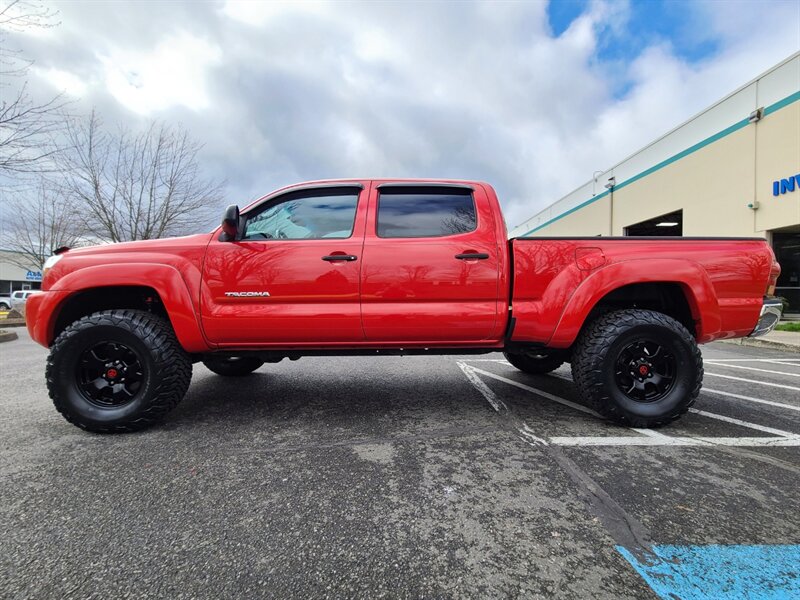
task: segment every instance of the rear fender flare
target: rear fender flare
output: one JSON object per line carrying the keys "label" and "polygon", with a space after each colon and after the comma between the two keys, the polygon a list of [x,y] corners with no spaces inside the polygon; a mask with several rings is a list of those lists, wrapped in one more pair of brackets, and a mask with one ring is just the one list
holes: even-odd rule
{"label": "rear fender flare", "polygon": [[706,271],[698,264],[688,260],[676,259],[635,259],[616,263],[597,270],[580,284],[564,308],[549,345],[564,348],[573,344],[591,311],[608,293],[627,285],[643,283],[672,283],[680,285],[697,325],[697,338],[700,343],[713,339],[716,332],[720,331],[722,323],[715,289]]}

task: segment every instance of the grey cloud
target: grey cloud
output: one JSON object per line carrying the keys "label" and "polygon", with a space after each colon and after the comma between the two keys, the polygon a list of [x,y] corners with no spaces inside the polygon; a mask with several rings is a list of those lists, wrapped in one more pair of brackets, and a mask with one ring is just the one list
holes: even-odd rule
{"label": "grey cloud", "polygon": [[[207,175],[227,180],[227,202],[242,203],[281,185],[304,179],[361,176],[452,177],[484,179],[494,184],[504,204],[509,225],[516,224],[613,163],[686,117],[759,72],[743,73],[738,81],[712,58],[700,65],[687,65],[671,54],[644,61],[647,68],[673,67],[693,75],[692,83],[709,76],[713,90],[694,95],[694,105],[683,90],[659,101],[661,106],[674,97],[677,108],[664,115],[645,113],[653,94],[673,93],[653,85],[660,75],[637,64],[603,64],[596,56],[598,30],[605,36],[624,35],[624,3],[609,11],[598,3],[558,39],[549,31],[544,3],[334,3],[320,10],[281,9],[260,24],[247,24],[225,15],[223,3],[60,3],[62,25],[46,36],[15,35],[13,40],[44,69],[53,68],[73,73],[89,85],[76,106],[87,113],[94,105],[106,121],[140,125],[152,118],[182,122],[205,146],[202,158]],[[140,116],[119,103],[106,87],[100,57],[120,52],[146,53],[179,32],[187,32],[220,50],[220,61],[206,66],[207,109],[195,110],[179,104]],[[722,46],[718,61],[738,61],[746,44],[763,48],[768,34],[760,28],[753,39],[741,40],[741,29],[730,27],[727,14],[713,30]],[[752,66],[764,69],[789,54],[782,45],[758,55]],[[55,90],[44,81],[32,79],[32,90],[43,97]],[[615,100],[614,91],[624,80],[632,86],[624,98]],[[797,18],[778,25],[789,32]],[[704,5],[701,13],[708,18],[714,8]]]}

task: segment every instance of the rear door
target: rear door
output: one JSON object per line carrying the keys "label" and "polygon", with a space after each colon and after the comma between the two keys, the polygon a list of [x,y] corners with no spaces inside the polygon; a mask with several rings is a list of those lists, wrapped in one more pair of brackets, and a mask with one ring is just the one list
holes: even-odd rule
{"label": "rear door", "polygon": [[208,340],[223,345],[270,345],[336,343],[363,341],[359,301],[359,280],[368,190],[360,182],[292,189],[275,195],[247,212],[242,240],[232,242],[211,240],[204,263],[204,286],[201,302],[202,323]]}
{"label": "rear door", "polygon": [[461,343],[492,339],[498,319],[498,282],[500,261],[492,210],[481,187],[458,184],[431,184],[375,183],[370,198],[370,216],[364,243],[361,279],[362,319],[366,339],[375,342],[448,342]]}

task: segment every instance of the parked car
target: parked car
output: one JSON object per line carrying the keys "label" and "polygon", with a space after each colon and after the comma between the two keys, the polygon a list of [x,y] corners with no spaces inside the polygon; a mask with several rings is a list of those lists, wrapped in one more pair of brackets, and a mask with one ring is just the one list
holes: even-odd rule
{"label": "parked car", "polygon": [[11,309],[16,311],[24,316],[27,301],[30,296],[39,293],[39,290],[21,290],[12,292],[10,297],[11,305]]}
{"label": "parked car", "polygon": [[11,297],[7,295],[3,295],[1,296],[0,297],[0,310],[10,310],[11,306]]}
{"label": "parked car", "polygon": [[243,376],[269,362],[315,355],[456,354],[503,351],[511,365],[529,374],[543,374],[570,362],[576,387],[586,402],[611,420],[637,427],[664,426],[687,412],[699,394],[704,369],[698,343],[768,333],[781,316],[781,302],[771,297],[781,268],[764,238],[508,238],[494,188],[482,182],[442,180],[351,180],[314,182],[281,189],[240,210],[235,205],[227,208],[221,225],[213,233],[68,250],[46,261],[42,293],[28,298],[28,327],[34,340],[51,349],[45,373],[50,396],[63,416],[78,427],[102,433],[139,430],[156,422],[182,399],[189,385],[194,361],[223,376]]}

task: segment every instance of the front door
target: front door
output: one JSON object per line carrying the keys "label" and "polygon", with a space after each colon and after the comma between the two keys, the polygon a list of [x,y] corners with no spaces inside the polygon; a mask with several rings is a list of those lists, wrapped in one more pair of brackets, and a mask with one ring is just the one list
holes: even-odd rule
{"label": "front door", "polygon": [[340,184],[327,187],[301,188],[278,194],[246,212],[244,230],[239,241],[225,242],[215,239],[209,244],[204,264],[201,309],[203,327],[209,341],[223,345],[271,345],[363,341],[359,302],[359,283],[367,194],[361,184]]}

